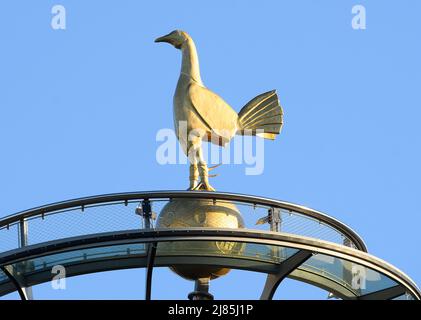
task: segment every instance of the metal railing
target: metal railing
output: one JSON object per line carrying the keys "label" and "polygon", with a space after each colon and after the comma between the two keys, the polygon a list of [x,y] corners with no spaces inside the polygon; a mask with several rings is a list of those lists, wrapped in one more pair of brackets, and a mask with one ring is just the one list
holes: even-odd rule
{"label": "metal railing", "polygon": [[106,232],[142,229],[142,219],[135,213],[138,206],[145,200],[151,201],[152,211],[158,214],[165,204],[175,199],[209,199],[218,202],[232,202],[237,205],[246,223],[247,228],[260,229],[264,228],[268,229],[268,225],[255,226],[254,222],[263,215],[267,215],[270,210],[279,209],[282,232],[294,234],[337,243],[363,251],[368,251],[362,239],[350,228],[332,217],[312,209],[286,202],[259,197],[230,193],[195,191],[153,191],[149,192],[135,192],[101,195],[60,202],[27,210],[0,219],[0,253],[25,246],[76,236]]}

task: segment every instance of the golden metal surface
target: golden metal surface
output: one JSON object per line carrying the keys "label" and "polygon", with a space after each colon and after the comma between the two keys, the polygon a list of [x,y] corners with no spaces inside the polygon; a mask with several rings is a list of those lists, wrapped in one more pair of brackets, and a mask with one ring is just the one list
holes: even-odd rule
{"label": "golden metal surface", "polygon": [[[215,203],[211,200],[201,199],[174,199],[166,204],[160,213],[157,222],[157,228],[175,228],[198,227],[221,228],[244,228],[244,221],[237,207],[233,203],[220,201]],[[241,254],[244,246],[240,243],[216,241],[177,242],[173,242],[161,243],[158,247],[158,255],[164,255],[179,254],[184,253],[188,255],[224,255]],[[174,272],[186,279],[191,280],[196,280],[202,278],[207,278],[214,279],[228,273],[230,269],[212,266],[177,265],[170,267]]]}
{"label": "golden metal surface", "polygon": [[[167,35],[157,38],[154,42],[166,42],[181,50],[182,54],[182,61],[181,70],[174,97],[173,106],[176,134],[185,154],[190,158],[190,189],[215,191],[208,182],[208,168],[202,153],[202,141],[207,141],[224,147],[236,134],[243,135],[255,135],[268,139],[274,139],[281,130],[283,118],[283,112],[275,90],[264,93],[249,101],[238,113],[218,95],[205,87],[201,79],[198,56],[193,40],[185,31],[175,30]],[[188,130],[179,130],[182,123],[186,124]]]}

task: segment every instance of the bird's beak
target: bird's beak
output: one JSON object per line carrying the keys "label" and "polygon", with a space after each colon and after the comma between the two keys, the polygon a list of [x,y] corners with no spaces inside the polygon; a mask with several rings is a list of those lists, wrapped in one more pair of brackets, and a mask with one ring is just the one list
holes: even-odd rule
{"label": "bird's beak", "polygon": [[166,42],[171,44],[172,42],[171,43],[172,37],[171,39],[170,34],[167,34],[167,35],[160,37],[156,38],[154,42],[156,43],[161,42]]}

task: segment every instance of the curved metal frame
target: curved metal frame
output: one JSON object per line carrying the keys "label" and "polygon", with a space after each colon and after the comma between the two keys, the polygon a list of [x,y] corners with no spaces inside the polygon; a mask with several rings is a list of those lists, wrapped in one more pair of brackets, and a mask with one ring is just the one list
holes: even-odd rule
{"label": "curved metal frame", "polygon": [[321,212],[299,205],[277,200],[261,197],[231,193],[198,191],[152,191],[148,192],[140,192],[118,193],[87,197],[60,202],[38,207],[20,212],[16,214],[8,216],[0,220],[0,228],[13,224],[21,220],[55,211],[79,207],[83,208],[88,205],[116,202],[120,201],[125,202],[132,200],[153,199],[159,199],[186,198],[220,200],[235,201],[257,205],[280,208],[287,210],[295,211],[306,216],[319,220],[338,231],[353,242],[359,250],[367,252],[367,248],[361,237],[349,227],[341,222]]}
{"label": "curved metal frame", "polygon": [[151,300],[152,284],[152,279],[154,263],[156,255],[157,245],[156,241],[151,243],[149,243],[148,248],[146,271],[146,277],[145,296],[145,300]]}
{"label": "curved metal frame", "polygon": [[[116,244],[147,243],[146,255],[140,257],[141,262],[132,261],[133,257],[122,257],[126,263],[121,266],[116,261],[105,258],[106,265],[100,265],[100,261],[78,262],[71,266],[75,270],[71,275],[90,273],[100,269],[109,270],[142,266],[146,268],[146,283],[145,300],[151,300],[152,275],[154,266],[168,266],[176,264],[202,264],[207,263],[217,266],[230,266],[241,269],[269,273],[260,299],[272,299],[277,288],[284,278],[289,277],[315,285],[334,293],[339,297],[349,297],[352,292],[334,279],[326,278],[322,275],[298,268],[315,253],[320,253],[359,264],[379,272],[396,281],[400,285],[357,297],[359,299],[383,299],[395,297],[409,291],[413,297],[421,300],[421,293],[413,281],[403,273],[389,264],[368,254],[366,245],[357,233],[341,222],[321,212],[302,206],[282,201],[254,196],[231,193],[196,191],[150,191],[109,194],[64,201],[27,210],[6,217],[0,220],[0,229],[16,224],[20,226],[22,247],[11,250],[0,254],[0,268],[10,280],[2,283],[2,292],[17,290],[22,300],[28,298],[25,289],[7,268],[13,263],[57,253]],[[344,245],[297,235],[245,229],[219,229],[203,228],[115,231],[61,239],[28,246],[23,241],[22,223],[28,219],[50,214],[61,213],[77,209],[84,209],[89,206],[114,204],[153,200],[170,200],[175,198],[196,199],[207,199],[217,201],[230,201],[262,207],[287,210],[320,221],[345,237]],[[278,266],[271,264],[254,266],[252,261],[241,261],[235,257],[209,257],[204,261],[199,261],[194,257],[185,255],[162,257],[156,257],[157,244],[164,241],[229,241],[248,242],[294,248],[299,250]],[[31,285],[45,281],[44,270],[24,278]],[[348,246],[350,241],[355,245],[355,249]]]}
{"label": "curved metal frame", "polygon": [[285,261],[281,263],[279,269],[277,273],[268,275],[263,291],[261,295],[261,300],[272,300],[276,290],[280,283],[291,273],[297,268],[301,265],[313,255],[312,251],[304,250],[300,250],[292,256]]}
{"label": "curved metal frame", "polygon": [[[98,247],[108,245],[134,243],[138,242],[147,243],[156,243],[166,241],[232,241],[256,243],[289,247],[316,253],[320,253],[335,257],[359,264],[384,274],[403,286],[417,299],[421,299],[421,292],[409,277],[391,265],[379,259],[361,251],[325,241],[274,232],[262,232],[254,230],[240,229],[224,229],[191,228],[187,229],[170,229],[117,232],[105,233],[53,241],[37,245],[16,249],[0,256],[0,264],[3,265],[55,253],[75,250],[83,248]],[[192,263],[188,259],[185,263]]]}
{"label": "curved metal frame", "polygon": [[19,282],[6,267],[2,266],[1,265],[0,269],[8,278],[12,283],[19,295],[22,301],[23,300],[29,300],[26,294],[25,289],[25,288],[21,286]]}

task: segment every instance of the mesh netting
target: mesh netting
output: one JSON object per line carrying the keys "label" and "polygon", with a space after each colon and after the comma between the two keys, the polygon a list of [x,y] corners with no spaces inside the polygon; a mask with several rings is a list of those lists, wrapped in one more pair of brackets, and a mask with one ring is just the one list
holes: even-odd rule
{"label": "mesh netting", "polygon": [[[138,201],[105,203],[83,207],[76,207],[34,216],[27,220],[27,244],[31,245],[59,239],[98,233],[140,229],[144,228],[144,220],[135,212],[142,200]],[[356,248],[355,244],[334,228],[314,218],[298,212],[281,209],[279,231],[318,239],[346,245]],[[271,208],[267,206],[250,204],[236,201],[235,205],[244,220],[245,228],[269,231],[270,226],[266,218]],[[19,222],[0,229],[0,252],[11,250],[19,247]],[[171,200],[165,199],[151,200],[151,208],[155,219]],[[213,204],[222,206],[234,203],[224,200],[213,200]],[[257,221],[263,218],[263,223],[256,225]],[[156,220],[152,220],[152,227],[156,225]],[[212,203],[212,199],[207,201]]]}

